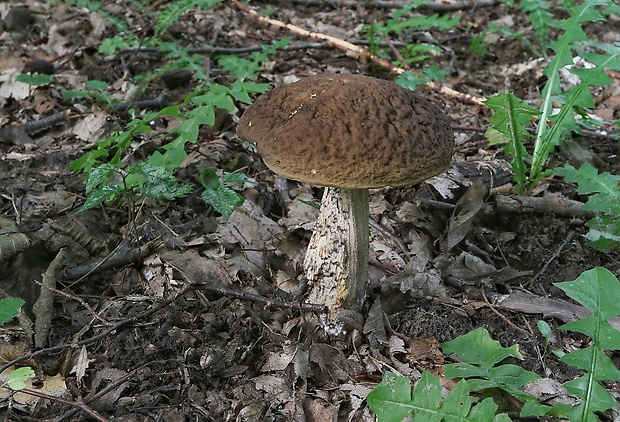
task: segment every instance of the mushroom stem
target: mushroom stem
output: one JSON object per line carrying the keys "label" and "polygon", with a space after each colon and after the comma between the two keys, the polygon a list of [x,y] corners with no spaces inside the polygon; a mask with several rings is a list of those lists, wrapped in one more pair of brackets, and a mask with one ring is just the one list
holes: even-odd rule
{"label": "mushroom stem", "polygon": [[320,303],[326,305],[332,319],[339,310],[347,310],[360,312],[368,282],[369,244],[369,196],[368,189],[348,189],[327,187],[324,192],[319,217],[306,254],[304,265],[306,276],[312,287],[308,299],[312,303]]}

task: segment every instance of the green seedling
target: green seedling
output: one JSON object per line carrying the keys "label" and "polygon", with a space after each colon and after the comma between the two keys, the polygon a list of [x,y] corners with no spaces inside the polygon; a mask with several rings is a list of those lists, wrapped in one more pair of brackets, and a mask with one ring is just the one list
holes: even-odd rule
{"label": "green seedling", "polygon": [[[438,378],[425,372],[412,393],[408,378],[386,373],[382,382],[367,397],[368,405],[377,415],[380,422],[399,422],[411,413],[415,420],[452,421],[477,421],[510,420],[504,415],[496,415],[497,408],[488,397],[473,407],[469,392],[501,389],[523,403],[520,417],[533,417],[554,416],[576,422],[599,422],[596,413],[605,411],[616,405],[615,400],[600,382],[620,380],[620,373],[605,351],[620,350],[620,332],[611,326],[609,319],[620,315],[620,305],[616,298],[620,296],[620,282],[609,270],[598,267],[583,273],[574,281],[554,284],[591,312],[593,316],[562,325],[558,329],[577,332],[590,337],[591,343],[588,347],[566,353],[556,354],[564,363],[581,369],[586,374],[564,384],[568,393],[580,399],[581,403],[573,407],[567,404],[545,405],[521,389],[525,384],[540,379],[538,375],[513,364],[501,364],[507,359],[524,360],[516,345],[506,348],[491,338],[485,329],[479,328],[442,345],[443,353],[456,355],[461,362],[445,365],[444,376],[459,381],[453,391],[443,400]],[[458,398],[463,407],[456,415],[450,399],[452,395]],[[539,324],[539,329],[549,339],[551,332],[547,324]]]}
{"label": "green seedling", "polygon": [[0,325],[6,324],[16,317],[18,316],[19,310],[25,302],[20,298],[8,298],[0,300]]}
{"label": "green seedling", "polygon": [[[34,371],[29,367],[21,367],[11,372],[6,380],[0,384],[0,388],[9,388],[13,390],[20,390],[26,387],[28,381],[34,377],[35,375]],[[18,316],[20,308],[22,307],[25,302],[20,298],[8,298],[0,300],[0,325],[3,325],[9,322]]]}
{"label": "green seedling", "polygon": [[[584,4],[568,9],[571,15],[554,25],[564,33],[556,40],[548,45],[555,54],[542,73],[548,78],[541,94],[542,106],[537,111],[509,93],[497,94],[485,103],[494,111],[492,131],[487,136],[496,140],[503,137],[503,142],[507,143],[506,151],[510,154],[518,193],[530,193],[544,177],[551,173],[544,168],[550,155],[564,138],[580,130],[580,122],[576,117],[595,107],[590,90],[592,86],[605,86],[613,82],[605,70],[620,70],[620,45],[601,45],[590,42],[582,27],[584,23],[603,20],[606,13],[611,9],[618,9],[608,0],[588,0]],[[579,84],[564,90],[561,83],[561,71],[566,68],[582,80]],[[586,68],[573,67],[573,59],[578,56],[590,64]],[[537,118],[535,134],[531,136],[525,129],[525,125]],[[529,137],[533,138],[533,152],[529,154],[525,146]],[[559,112],[554,112],[554,106],[560,105]],[[591,47],[586,51],[585,46]]]}
{"label": "green seedling", "polygon": [[605,172],[599,174],[598,170],[588,163],[584,163],[577,169],[570,164],[554,169],[554,174],[562,177],[569,182],[576,183],[578,188],[576,193],[590,196],[582,209],[597,212],[596,216],[585,224],[590,229],[586,236],[592,247],[602,250],[607,250],[617,246],[620,241],[620,176],[615,175]]}
{"label": "green seedling", "polygon": [[90,98],[102,104],[112,106],[113,102],[111,96],[107,91],[109,87],[109,84],[103,81],[97,80],[88,80],[84,89],[75,89],[67,90],[63,96],[65,100],[70,100],[76,98]]}
{"label": "green seedling", "polygon": [[[417,0],[403,6],[392,14],[392,17],[385,22],[366,25],[363,30],[369,43],[369,51],[379,57],[386,59],[390,57],[387,46],[383,46],[384,41],[391,38],[393,34],[409,34],[434,28],[444,32],[460,24],[460,18],[437,14],[411,16],[411,12],[422,5],[430,2],[430,0]],[[441,49],[435,45],[423,42],[415,42],[407,43],[405,47],[399,49],[400,54],[406,63],[402,63],[398,60],[394,60],[393,65],[402,66],[424,61],[440,53]],[[422,75],[417,76],[410,72],[406,76],[401,75],[396,82],[410,89],[415,89],[418,85],[443,79],[447,73],[433,68],[424,71]]]}
{"label": "green seedling", "polygon": [[445,421],[497,422],[509,422],[510,418],[505,414],[495,415],[498,407],[490,397],[485,399],[476,405],[472,406],[473,401],[470,395],[470,388],[467,381],[460,381],[450,393],[442,400],[442,395],[439,377],[424,370],[412,393],[408,377],[396,376],[390,372],[386,372],[383,380],[367,397],[368,406],[377,416],[379,422],[401,422],[407,415],[412,414],[414,421],[436,422]]}
{"label": "green seedling", "polygon": [[237,184],[252,183],[253,181],[244,175],[239,173],[228,173],[223,175],[220,181],[214,169],[204,169],[200,175],[200,180],[204,190],[201,196],[204,202],[211,206],[224,217],[225,221],[229,219],[232,213],[238,206],[242,205],[245,199],[243,195],[239,194],[227,185]]}
{"label": "green seedling", "polygon": [[137,196],[148,197],[163,200],[172,200],[189,195],[193,190],[191,186],[179,183],[169,169],[146,162],[142,162],[128,166],[126,170],[120,170],[110,163],[103,164],[93,169],[86,180],[86,189],[87,199],[80,209],[81,212],[95,207],[105,202],[113,201],[120,197],[126,202],[134,203]]}

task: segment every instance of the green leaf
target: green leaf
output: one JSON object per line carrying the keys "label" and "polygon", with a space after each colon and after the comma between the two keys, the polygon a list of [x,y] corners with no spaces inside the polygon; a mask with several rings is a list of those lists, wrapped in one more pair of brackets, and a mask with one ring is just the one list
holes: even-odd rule
{"label": "green leaf", "polygon": [[527,130],[527,126],[536,115],[540,114],[537,110],[520,100],[513,93],[503,93],[493,96],[484,102],[494,112],[491,118],[492,128],[503,135],[509,141],[504,149],[511,157],[512,167],[515,176],[516,188],[518,193],[524,193],[527,176],[527,170],[526,163],[530,157],[524,145],[524,141],[531,136]]}
{"label": "green leaf", "polygon": [[442,343],[441,347],[444,353],[457,355],[462,361],[476,365],[482,365],[489,368],[505,359],[510,357],[522,360],[524,359],[518,350],[518,345],[514,345],[508,348],[503,348],[498,341],[492,339],[486,329],[480,327],[451,341]]}
{"label": "green leaf", "polygon": [[[615,276],[607,269],[599,267],[581,273],[575,281],[554,283],[554,285],[563,290],[567,295],[581,304],[596,315],[600,321],[620,315],[620,284]],[[596,333],[585,333],[592,336]]]}
{"label": "green leaf", "polygon": [[213,104],[207,104],[202,106],[194,108],[188,113],[189,117],[178,126],[170,131],[172,133],[176,133],[180,136],[178,139],[184,142],[196,143],[198,138],[200,126],[203,125],[212,126],[215,122],[215,114]]}
{"label": "green leaf", "polygon": [[95,207],[106,201],[115,197],[120,193],[124,191],[124,186],[116,184],[111,185],[107,185],[93,189],[93,190],[88,197],[85,202],[80,209],[80,212],[82,212]]}
{"label": "green leaf", "polygon": [[222,182],[227,183],[244,183],[252,181],[245,175],[241,173],[236,173],[232,172],[234,173],[227,173],[222,176]]}
{"label": "green leaf", "polygon": [[38,74],[21,74],[16,77],[16,80],[19,82],[25,83],[32,86],[39,86],[48,84],[53,82],[53,78],[49,75],[42,74]]}
{"label": "green leaf", "polygon": [[0,300],[0,326],[10,321],[17,316],[21,307],[26,302],[20,298],[8,298]]}
{"label": "green leaf", "polygon": [[99,80],[88,80],[86,83],[86,88],[102,92],[106,91],[108,89],[109,85],[107,82]]}
{"label": "green leaf", "polygon": [[381,383],[369,393],[366,399],[369,407],[378,417],[379,422],[400,422],[410,413],[411,409],[408,405],[411,401],[411,386],[409,380],[405,377],[397,376],[390,372],[386,372]]}
{"label": "green leaf", "polygon": [[468,421],[483,422],[511,421],[506,414],[496,415],[497,406],[490,397],[472,408],[472,399],[467,381],[460,381],[448,395],[442,400],[442,391],[438,377],[425,370],[416,384],[412,395],[410,383],[407,377],[400,377],[388,372],[384,374],[383,381],[369,393],[366,399],[369,407],[377,416],[379,422],[401,422],[409,413],[413,413],[413,422],[464,422]]}
{"label": "green leaf", "polygon": [[152,197],[157,199],[168,200],[172,200],[184,197],[188,195],[192,192],[192,187],[178,182],[174,176],[172,171],[161,166],[157,166],[147,162],[141,162],[128,168],[128,173],[136,173],[141,175],[145,179],[145,183],[140,187],[140,193],[144,196]]}
{"label": "green leaf", "polygon": [[244,202],[245,198],[241,195],[229,188],[224,186],[218,186],[218,189],[205,188],[205,189],[201,196],[205,203],[209,204],[227,220],[228,220],[234,210]]}
{"label": "green leaf", "polygon": [[29,367],[21,367],[11,372],[8,377],[4,384],[13,390],[21,390],[25,388],[27,384],[30,379],[34,378],[35,372]]}
{"label": "green leaf", "polygon": [[100,165],[92,170],[87,179],[86,184],[86,194],[89,195],[93,190],[98,188],[108,182],[113,177],[115,169],[114,165],[110,163],[106,163]]}
{"label": "green leaf", "polygon": [[[192,99],[192,103],[199,105],[210,105],[222,109],[233,111],[235,110],[235,106],[230,94],[230,89],[222,85],[215,84],[211,85],[207,94],[197,96]],[[212,123],[208,125],[214,124]]]}
{"label": "green leaf", "polygon": [[486,329],[480,327],[449,342],[443,343],[441,347],[444,353],[457,355],[463,362],[445,365],[443,374],[450,379],[467,379],[470,388],[476,391],[494,388],[499,388],[522,400],[530,400],[533,398],[519,389],[527,383],[539,379],[538,375],[515,365],[509,364],[494,366],[508,358],[523,360],[516,344],[506,349],[497,341],[492,339]]}
{"label": "green leaf", "polygon": [[207,189],[215,190],[220,187],[220,183],[217,175],[214,169],[207,168],[202,170],[199,177],[201,184]]}
{"label": "green leaf", "polygon": [[537,323],[537,327],[543,336],[545,340],[545,347],[548,347],[552,336],[552,331],[550,326],[547,322],[542,320],[538,320]]}
{"label": "green leaf", "polygon": [[586,371],[585,375],[564,384],[568,392],[583,400],[581,404],[568,413],[569,419],[582,421],[597,420],[593,412],[603,412],[616,404],[614,398],[597,382],[603,380],[620,381],[620,372],[602,349],[607,348],[617,351],[620,344],[620,332],[611,326],[607,320],[620,315],[620,303],[617,298],[620,297],[620,283],[610,271],[604,268],[598,267],[582,273],[575,281],[554,283],[570,297],[578,302],[592,312],[593,316],[558,327],[563,330],[568,329],[583,333],[591,337],[593,344],[583,349],[578,349],[562,356],[562,361]]}

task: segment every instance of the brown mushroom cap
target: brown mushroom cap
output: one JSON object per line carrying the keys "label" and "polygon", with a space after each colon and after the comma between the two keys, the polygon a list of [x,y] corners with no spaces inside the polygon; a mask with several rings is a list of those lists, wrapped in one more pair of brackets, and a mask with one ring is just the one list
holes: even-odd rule
{"label": "brown mushroom cap", "polygon": [[421,96],[388,81],[360,75],[340,74],[308,77],[291,84],[276,88],[262,95],[245,111],[237,127],[237,135],[242,139],[255,143],[267,166],[275,172],[288,178],[319,185],[355,189],[413,185],[442,172],[450,163],[454,148],[454,138],[448,119],[443,111]]}

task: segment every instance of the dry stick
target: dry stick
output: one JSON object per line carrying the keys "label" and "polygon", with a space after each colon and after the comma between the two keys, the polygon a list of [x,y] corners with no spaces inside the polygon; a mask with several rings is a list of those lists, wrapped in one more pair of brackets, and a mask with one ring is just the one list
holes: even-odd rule
{"label": "dry stick", "polygon": [[132,247],[127,239],[122,243],[112,252],[101,260],[84,264],[80,266],[63,270],[58,275],[58,280],[65,282],[75,282],[68,287],[70,287],[87,276],[101,273],[117,269],[140,262],[150,255],[164,244],[161,237],[158,237],[137,248]]}
{"label": "dry stick", "polygon": [[0,367],[0,373],[15,364],[26,360],[35,358],[39,356],[59,352],[68,348],[74,348],[93,343],[109,335],[119,329],[135,322],[148,317],[169,305],[179,297],[186,293],[190,289],[191,285],[185,285],[180,288],[178,292],[171,297],[153,308],[142,313],[118,322],[98,334],[86,339],[77,342],[64,344],[46,348],[20,356],[6,363]]}
{"label": "dry stick", "polygon": [[[129,373],[112,382],[96,393],[88,396],[80,402],[89,405],[96,402],[105,395],[112,391],[122,384],[128,381],[134,374],[136,370],[146,366],[152,362],[148,362],[148,363],[137,368],[133,370]],[[52,420],[52,422],[61,422],[65,420],[69,419],[79,412],[80,408],[75,408],[68,411],[64,414]]]}
{"label": "dry stick", "polygon": [[93,318],[97,320],[105,326],[109,326],[113,324],[104,319],[89,305],[82,299],[76,295],[65,292],[44,284],[35,280],[35,283],[39,285],[40,287],[51,291],[59,295],[78,302],[92,314]]}
{"label": "dry stick", "polygon": [[[616,141],[620,140],[620,136],[616,133],[608,134],[610,133],[603,133],[606,131],[601,131],[599,132],[585,129],[581,129],[580,134],[583,137],[599,139],[606,140]],[[488,129],[488,127],[478,127],[457,125],[453,125],[452,128],[454,131],[469,132],[486,132]],[[528,132],[533,135],[535,135],[535,131],[533,129],[529,129]]]}
{"label": "dry stick", "polygon": [[546,272],[549,266],[552,262],[558,258],[562,251],[572,240],[576,233],[575,231],[571,231],[553,254],[545,263],[538,273],[537,273],[528,281],[523,284],[524,287],[528,287],[534,283],[540,278],[542,274]]}
{"label": "dry stick", "polygon": [[[326,41],[335,47],[344,51],[349,56],[361,61],[365,61],[369,60],[395,74],[399,75],[405,73],[404,69],[393,65],[388,61],[380,58],[369,51],[350,42],[318,32],[309,31],[293,24],[288,24],[281,21],[264,16],[242,4],[239,0],[231,0],[239,9],[247,13],[258,21],[280,28],[286,29],[292,33],[300,36],[322,40]],[[432,82],[427,84],[431,89],[435,89],[445,96],[478,105],[483,105],[484,98],[462,93],[435,82]]]}
{"label": "dry stick", "polygon": [[55,288],[57,282],[56,275],[62,265],[64,265],[64,261],[67,254],[67,249],[63,247],[58,252],[56,256],[42,275],[42,281],[40,285],[51,289],[44,289],[40,291],[39,296],[32,308],[32,312],[35,317],[35,322],[34,346],[38,348],[46,343],[51,327],[54,293],[50,290]]}
{"label": "dry stick", "polygon": [[82,401],[77,401],[67,400],[60,397],[50,395],[36,390],[30,389],[21,389],[20,392],[34,396],[70,406],[74,408],[75,412],[74,414],[80,411],[83,411],[92,417],[96,420],[100,422],[107,422],[108,420],[100,415],[95,411],[89,407]]}
{"label": "dry stick", "polygon": [[[371,0],[364,1],[354,0],[292,0],[292,4],[301,4],[307,6],[329,6],[333,8],[339,8],[343,7],[358,8],[356,7],[394,9],[401,8],[406,4],[401,1],[393,1]],[[435,2],[422,4],[417,8],[424,10],[443,12],[470,9],[474,9],[480,7],[487,7],[496,5],[499,2],[496,0],[465,0],[461,1],[453,1],[449,3],[445,2]]]}
{"label": "dry stick", "polygon": [[514,195],[503,195],[497,194],[494,196],[495,210],[504,213],[514,213],[519,214],[552,212],[556,215],[561,217],[592,218],[596,216],[596,212],[585,210],[583,209],[584,203],[578,201],[556,196],[550,195],[542,197],[534,197]]}
{"label": "dry stick", "polygon": [[232,289],[205,284],[197,283],[192,283],[190,286],[190,290],[201,290],[217,294],[223,296],[233,297],[239,299],[264,304],[265,307],[270,308],[281,308],[301,310],[317,312],[325,312],[325,306],[317,304],[298,302],[289,302],[270,299],[263,296]]}
{"label": "dry stick", "polygon": [[497,315],[508,324],[515,329],[522,333],[528,337],[529,337],[533,334],[531,333],[530,333],[524,329],[518,326],[511,321],[505,316],[498,311],[489,301],[486,295],[486,293],[482,288],[481,290],[483,299],[487,305],[490,310]]}

